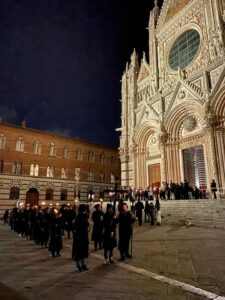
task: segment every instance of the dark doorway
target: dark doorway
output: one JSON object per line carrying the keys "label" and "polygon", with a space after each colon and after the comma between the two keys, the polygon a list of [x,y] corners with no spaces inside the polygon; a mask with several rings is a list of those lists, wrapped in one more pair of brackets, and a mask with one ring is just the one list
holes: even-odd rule
{"label": "dark doorway", "polygon": [[39,197],[39,193],[37,189],[35,188],[30,188],[28,192],[26,194],[26,204],[29,204],[31,206],[38,205]]}
{"label": "dark doorway", "polygon": [[193,147],[186,149],[183,150],[183,155],[184,175],[184,179],[190,183],[188,184],[194,187],[196,186],[198,187],[207,185],[206,184],[206,174],[205,167],[204,154],[204,150],[202,145],[198,145],[200,146]]}

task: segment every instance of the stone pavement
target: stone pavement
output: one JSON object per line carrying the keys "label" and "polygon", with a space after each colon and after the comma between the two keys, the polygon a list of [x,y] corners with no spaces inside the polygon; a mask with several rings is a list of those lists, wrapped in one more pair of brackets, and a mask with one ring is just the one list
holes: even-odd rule
{"label": "stone pavement", "polygon": [[90,257],[88,261],[89,271],[78,273],[75,268],[75,264],[71,259],[71,240],[64,238],[64,247],[61,258],[50,258],[48,251],[20,237],[6,225],[0,225],[0,300],[70,300],[74,299],[85,300],[121,299],[126,300],[139,300],[143,299],[156,300],[186,300],[209,299],[224,300],[225,290],[225,230],[193,227],[189,228],[170,226],[161,226],[151,227],[148,222],[142,226],[134,225],[133,251],[133,259],[125,261],[125,263],[118,262],[119,256],[118,250],[114,251],[115,265],[103,265],[102,251],[93,252],[93,243],[90,243]]}

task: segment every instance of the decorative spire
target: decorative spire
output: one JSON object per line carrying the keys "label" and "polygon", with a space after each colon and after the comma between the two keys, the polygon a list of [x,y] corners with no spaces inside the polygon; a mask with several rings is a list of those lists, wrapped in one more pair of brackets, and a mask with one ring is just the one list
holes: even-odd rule
{"label": "decorative spire", "polygon": [[154,4],[155,8],[158,8],[158,1],[156,0],[154,0]]}
{"label": "decorative spire", "polygon": [[146,62],[146,55],[144,51],[143,52],[143,61]]}

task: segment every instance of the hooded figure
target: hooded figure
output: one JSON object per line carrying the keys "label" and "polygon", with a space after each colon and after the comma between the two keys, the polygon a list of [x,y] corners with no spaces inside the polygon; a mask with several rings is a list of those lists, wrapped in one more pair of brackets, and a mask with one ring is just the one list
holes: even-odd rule
{"label": "hooded figure", "polygon": [[89,229],[88,214],[88,208],[86,204],[80,204],[78,211],[78,214],[75,220],[74,227],[73,236],[73,240],[72,257],[76,262],[77,267],[80,272],[88,269],[85,263],[85,258],[87,258],[89,253],[89,244],[88,233]]}
{"label": "hooded figure", "polygon": [[96,251],[99,245],[99,250],[102,249],[103,228],[103,212],[102,212],[100,204],[97,204],[94,206],[95,210],[92,214],[92,220],[94,225],[93,228],[91,240],[94,241],[94,247]]}
{"label": "hooded figure", "polygon": [[111,204],[107,204],[107,208],[103,218],[104,229],[103,238],[103,244],[104,252],[105,264],[109,264],[114,262],[112,258],[113,256],[113,249],[117,246],[116,231],[116,217]]}

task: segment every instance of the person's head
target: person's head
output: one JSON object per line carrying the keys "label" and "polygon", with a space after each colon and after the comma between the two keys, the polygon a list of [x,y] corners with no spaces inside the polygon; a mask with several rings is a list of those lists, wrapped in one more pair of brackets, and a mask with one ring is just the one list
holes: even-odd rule
{"label": "person's head", "polygon": [[93,207],[97,210],[100,210],[101,207],[100,204],[97,204]]}
{"label": "person's head", "polygon": [[122,204],[121,211],[124,212],[128,211],[128,206],[125,202],[123,203]]}
{"label": "person's head", "polygon": [[108,203],[106,208],[107,212],[113,212],[113,206],[112,205]]}
{"label": "person's head", "polygon": [[80,204],[78,209],[78,213],[81,214],[86,214],[87,212],[87,206],[84,204]]}

